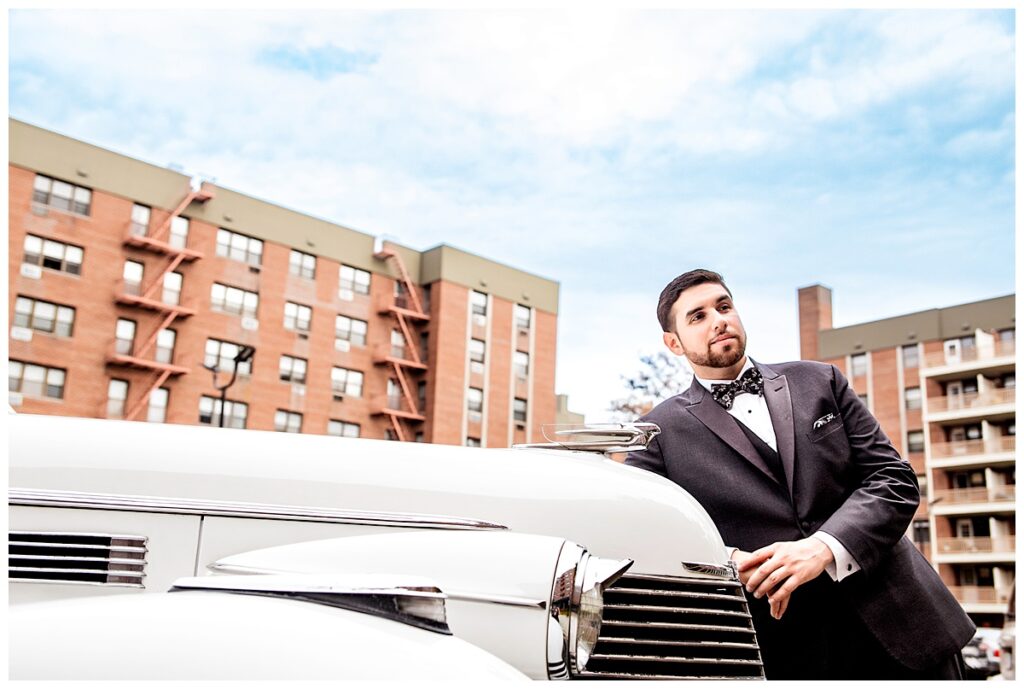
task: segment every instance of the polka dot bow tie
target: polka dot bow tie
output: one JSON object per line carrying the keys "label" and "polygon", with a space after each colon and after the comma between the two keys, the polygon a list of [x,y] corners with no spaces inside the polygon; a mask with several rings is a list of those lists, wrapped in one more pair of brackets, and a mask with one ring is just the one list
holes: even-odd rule
{"label": "polka dot bow tie", "polygon": [[761,373],[755,368],[749,368],[739,379],[727,384],[712,384],[712,397],[727,410],[731,410],[736,395],[744,392],[763,396],[764,385]]}

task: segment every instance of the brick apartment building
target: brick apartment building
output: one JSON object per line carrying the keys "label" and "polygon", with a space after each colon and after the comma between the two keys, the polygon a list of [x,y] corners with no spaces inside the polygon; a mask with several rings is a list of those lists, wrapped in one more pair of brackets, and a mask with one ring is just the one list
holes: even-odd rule
{"label": "brick apartment building", "polygon": [[832,328],[831,290],[819,284],[798,289],[801,358],[829,362],[842,370],[900,452],[915,467],[924,497],[909,534],[978,625],[1001,626],[1015,576],[1015,295],[1006,296],[839,328]]}
{"label": "brick apartment building", "polygon": [[[15,411],[189,424],[207,424],[258,429],[500,447],[542,439],[541,425],[556,422],[555,363],[558,283],[443,245],[420,252],[207,183],[195,186],[187,176],[10,119],[9,204],[9,399]],[[218,369],[217,385],[228,383],[237,360],[239,373],[222,406],[210,366]]]}

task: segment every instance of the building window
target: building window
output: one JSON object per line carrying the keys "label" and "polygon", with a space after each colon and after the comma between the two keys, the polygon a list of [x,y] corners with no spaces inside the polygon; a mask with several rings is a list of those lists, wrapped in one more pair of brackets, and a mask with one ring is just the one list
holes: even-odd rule
{"label": "building window", "polygon": [[86,188],[37,174],[34,182],[33,193],[33,201],[57,209],[70,211],[82,215],[89,215],[91,204],[91,190]]}
{"label": "building window", "polygon": [[161,329],[157,336],[155,354],[155,361],[162,363],[172,363],[175,343],[176,339],[176,331],[169,329]]}
{"label": "building window", "polygon": [[529,355],[524,352],[516,351],[513,355],[513,368],[516,379],[527,381],[529,370]]}
{"label": "building window", "polygon": [[20,296],[16,300],[13,325],[69,338],[74,330],[75,308]]}
{"label": "building window", "polygon": [[908,410],[920,409],[922,405],[921,396],[921,389],[918,387],[912,387],[904,389],[904,394],[905,408]]}
{"label": "building window", "polygon": [[483,391],[482,389],[470,387],[467,392],[467,407],[469,412],[482,412],[483,400]]}
{"label": "building window", "polygon": [[143,236],[147,235],[150,221],[151,211],[149,207],[137,203],[133,205],[131,214],[130,233],[134,236]]}
{"label": "building window", "polygon": [[228,286],[218,283],[214,283],[211,288],[211,308],[222,312],[255,318],[257,312],[259,298],[257,293]]}
{"label": "building window", "polygon": [[427,362],[429,359],[429,332],[420,332],[420,348],[421,358],[423,362]]}
{"label": "building window", "polygon": [[370,272],[345,265],[341,265],[339,269],[339,295],[342,299],[347,297],[346,292],[350,293],[369,294],[370,290]]}
{"label": "building window", "polygon": [[175,272],[169,272],[164,275],[162,299],[163,303],[171,305],[179,305],[183,281],[183,274]]}
{"label": "building window", "polygon": [[132,356],[134,347],[134,340],[136,329],[136,322],[126,319],[118,319],[116,324],[115,333],[115,353]]}
{"label": "building window", "polygon": [[310,279],[314,279],[315,275],[315,270],[316,256],[292,249],[290,252],[289,265],[289,270],[291,274]]}
{"label": "building window", "polygon": [[[199,406],[199,424],[219,426],[221,417],[221,399],[202,395]],[[241,402],[226,400],[224,407],[224,427],[245,429],[246,424],[248,405]]]}
{"label": "building window", "polygon": [[55,399],[63,399],[66,373],[64,369],[54,368],[12,360],[9,360],[9,391],[16,392],[32,397],[45,397]]}
{"label": "building window", "polygon": [[189,231],[189,220],[180,216],[175,216],[171,222],[169,237],[169,243],[172,247],[179,248],[186,248]]}
{"label": "building window", "polygon": [[515,327],[521,330],[528,330],[531,325],[531,308],[522,305],[516,304],[514,313],[515,315]]}
{"label": "building window", "polygon": [[138,296],[142,294],[142,284],[144,273],[144,264],[136,261],[126,260],[124,264],[123,273],[123,292],[128,295]]}
{"label": "building window", "polygon": [[471,314],[486,317],[487,313],[487,304],[488,298],[486,294],[473,290],[475,291],[471,291]]}
{"label": "building window", "polygon": [[387,382],[387,401],[389,409],[401,409],[402,405],[403,392],[397,379],[389,378]]}
{"label": "building window", "polygon": [[327,434],[334,436],[356,438],[360,437],[360,428],[359,424],[336,420],[329,420],[328,425]]}
{"label": "building window", "polygon": [[24,246],[24,253],[23,262],[27,264],[38,265],[48,269],[60,271],[75,275],[80,275],[84,251],[81,247],[46,239],[33,235],[26,235]]}
{"label": "building window", "polygon": [[865,353],[851,355],[851,377],[859,377],[867,374],[867,364],[868,360],[866,352]]}
{"label": "building window", "polygon": [[466,440],[466,447],[481,447],[481,442],[479,438],[467,437]]}
{"label": "building window", "polygon": [[263,244],[261,240],[220,228],[217,233],[216,254],[219,256],[246,263],[253,266],[261,266]]}
{"label": "building window", "polygon": [[424,412],[426,408],[427,398],[427,381],[419,381],[417,384],[417,391],[418,409],[420,412]]}
{"label": "building window", "polygon": [[[206,343],[203,366],[208,367],[214,367],[219,371],[229,372],[235,368],[235,359],[238,355],[242,345],[210,338]],[[237,363],[237,376],[247,376],[251,374],[251,359]]]}
{"label": "building window", "polygon": [[279,368],[279,374],[280,380],[288,382],[303,384],[306,382],[307,360],[302,358],[293,357],[286,355],[282,355],[280,359]]}
{"label": "building window", "polygon": [[485,350],[486,346],[484,341],[476,339],[470,339],[469,346],[469,357],[470,361],[476,364],[479,364],[479,370],[474,366],[475,373],[483,370],[483,364],[485,360]]}
{"label": "building window", "polygon": [[923,452],[925,443],[924,432],[920,430],[914,430],[907,433],[907,449],[908,453],[916,453]]}
{"label": "building window", "polygon": [[169,396],[169,388],[159,388],[152,391],[150,395],[147,414],[147,421],[153,423],[164,423],[166,419],[166,411],[168,406]]}
{"label": "building window", "polygon": [[1001,387],[1011,389],[1015,388],[1015,373],[1010,373],[1004,375],[1001,379]]}
{"label": "building window", "polygon": [[107,418],[112,419],[122,419],[124,416],[129,385],[128,381],[117,379],[111,379],[108,386]]}
{"label": "building window", "polygon": [[398,441],[398,437],[396,433],[390,428],[385,429],[385,435],[384,439],[388,441]]}
{"label": "building window", "polygon": [[912,529],[913,542],[922,548],[930,543],[930,529],[929,522],[926,518],[921,520],[913,520]]}
{"label": "building window", "polygon": [[513,408],[513,417],[516,422],[526,422],[527,418],[527,400],[519,398],[515,398]]}
{"label": "building window", "polygon": [[365,346],[367,333],[367,322],[342,315],[336,315],[336,348],[344,349],[338,346],[338,342],[346,342],[352,345],[361,346]]}
{"label": "building window", "polygon": [[917,344],[905,345],[901,347],[902,364],[904,369],[914,369],[919,367],[920,363],[919,352],[919,348]]}
{"label": "building window", "polygon": [[393,329],[391,333],[390,344],[391,342],[391,356],[400,359],[406,359],[405,340],[403,333],[399,330]]}
{"label": "building window", "polygon": [[333,395],[340,396],[361,397],[363,382],[363,373],[359,371],[338,367],[332,367],[331,377]]}
{"label": "building window", "polygon": [[293,433],[301,433],[302,414],[284,410],[277,410],[275,413],[275,431]]}
{"label": "building window", "polygon": [[870,409],[870,403],[869,396],[867,393],[863,393],[856,396],[860,399],[864,406]]}
{"label": "building window", "polygon": [[306,306],[291,302],[286,302],[284,309],[284,328],[301,332],[309,332],[311,320],[311,308]]}

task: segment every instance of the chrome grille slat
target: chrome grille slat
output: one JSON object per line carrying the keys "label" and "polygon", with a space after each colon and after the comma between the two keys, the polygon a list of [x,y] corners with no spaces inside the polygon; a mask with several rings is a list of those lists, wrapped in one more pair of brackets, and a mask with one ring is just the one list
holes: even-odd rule
{"label": "chrome grille slat", "polygon": [[660,607],[662,606],[639,605],[605,604],[605,609],[620,610],[632,610],[644,612],[653,611],[673,613],[693,613],[748,618],[749,616],[742,612],[733,611],[698,608]]}
{"label": "chrome grille slat", "polygon": [[145,553],[147,549],[145,547],[129,546],[117,546],[55,542],[45,543],[29,541],[9,541],[9,546],[16,546],[29,548],[54,549],[58,548],[71,549],[96,550],[110,550]]}
{"label": "chrome grille slat", "polygon": [[666,575],[634,574],[628,572],[604,592],[605,606],[598,641],[580,678],[637,679],[760,680],[764,678],[760,651],[742,586],[738,580],[709,577],[674,577]]}
{"label": "chrome grille slat", "polygon": [[49,583],[141,587],[147,563],[147,537],[116,534],[11,531],[9,535],[9,550],[8,563],[10,580],[31,583]]}
{"label": "chrome grille slat", "polygon": [[65,560],[75,560],[83,562],[115,562],[119,564],[149,564],[141,558],[123,557],[95,557],[83,555],[77,555],[71,558],[60,555],[34,555],[11,555],[7,557],[12,560],[54,560],[58,561]]}
{"label": "chrome grille slat", "polygon": [[699,663],[710,663],[731,664],[748,665],[753,664],[760,665],[760,660],[738,659],[729,658],[673,656],[673,657],[630,655],[618,654],[595,654],[591,655],[591,659],[628,660],[642,660],[646,662],[654,662]]}

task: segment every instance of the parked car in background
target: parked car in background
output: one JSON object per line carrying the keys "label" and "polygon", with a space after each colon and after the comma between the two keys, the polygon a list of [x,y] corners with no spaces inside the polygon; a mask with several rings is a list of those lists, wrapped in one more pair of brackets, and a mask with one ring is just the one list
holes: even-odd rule
{"label": "parked car in background", "polygon": [[[971,680],[986,679],[994,675],[998,675],[1000,670],[998,658],[994,644],[995,640],[988,635],[980,633],[984,630],[980,629],[962,650],[962,654],[967,672],[966,678]],[[986,630],[995,631],[998,636],[998,630]]]}
{"label": "parked car in background", "polygon": [[586,430],[582,440],[521,449],[487,449],[51,416],[12,415],[9,420],[10,677],[17,679],[272,679],[623,678],[762,679],[760,652],[742,588],[719,533],[704,509],[674,482],[605,458],[599,453],[639,448],[658,432],[650,423]]}

